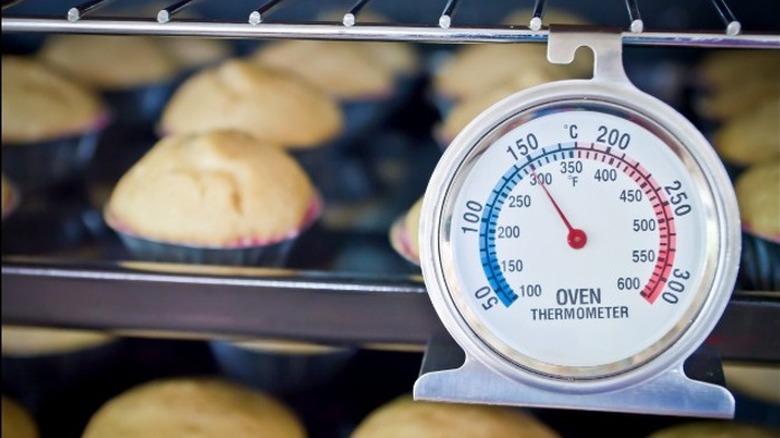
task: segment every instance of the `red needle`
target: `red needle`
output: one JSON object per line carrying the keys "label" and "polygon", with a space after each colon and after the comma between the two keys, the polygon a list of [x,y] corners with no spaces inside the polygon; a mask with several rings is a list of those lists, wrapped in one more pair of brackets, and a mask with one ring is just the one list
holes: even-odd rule
{"label": "red needle", "polygon": [[536,180],[538,185],[541,186],[544,191],[558,213],[568,230],[567,241],[570,247],[574,249],[581,249],[587,244],[587,235],[583,230],[574,228],[567,219],[559,206],[554,199],[544,183],[540,181],[535,172],[532,172],[533,176]]}

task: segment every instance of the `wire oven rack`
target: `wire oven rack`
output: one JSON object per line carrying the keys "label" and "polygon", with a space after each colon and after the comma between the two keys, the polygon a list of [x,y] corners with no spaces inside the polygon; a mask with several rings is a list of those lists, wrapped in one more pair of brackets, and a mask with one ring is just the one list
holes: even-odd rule
{"label": "wire oven rack", "polygon": [[[442,330],[419,277],[380,278],[306,271],[274,271],[244,268],[241,273],[150,264],[128,266],[120,262],[80,263],[58,260],[4,257],[2,268],[2,323],[103,329],[139,333],[146,331],[184,333],[203,338],[231,336],[263,336],[367,345],[397,343],[420,347]],[[181,14],[197,0],[181,0],[160,9],[156,14],[128,16],[100,15],[100,10],[112,0],[91,0],[68,8],[66,14],[55,16],[14,14],[14,8],[26,0],[3,1],[2,33],[67,33],[187,36],[260,39],[302,38],[309,39],[406,41],[433,43],[545,43],[550,31],[544,20],[544,0],[536,0],[530,22],[521,25],[461,27],[454,25],[459,0],[447,0],[437,22],[415,26],[361,22],[361,12],[370,0],[360,0],[344,12],[342,22],[273,22],[273,14],[284,0],[267,0],[246,14],[245,22],[180,19]],[[720,323],[708,341],[727,359],[780,362],[780,338],[766,334],[780,332],[780,299],[777,294],[736,291]],[[646,31],[636,0],[626,0],[627,19],[622,41],[628,45],[780,49],[780,34],[747,32],[723,0],[711,0],[724,25],[717,31],[690,32],[668,31]]]}
{"label": "wire oven rack", "polygon": [[[529,23],[520,25],[465,27],[453,26],[460,0],[447,0],[436,23],[409,26],[391,23],[361,23],[359,14],[371,0],[359,0],[343,14],[342,23],[321,21],[309,22],[274,22],[268,19],[286,0],[266,0],[257,8],[246,12],[245,22],[180,19],[176,18],[199,0],[180,0],[160,9],[155,13],[119,17],[110,15],[100,16],[100,10],[116,0],[90,0],[68,8],[66,15],[57,17],[33,16],[13,16],[13,7],[31,0],[12,0],[3,2],[2,32],[50,32],[106,34],[128,34],[271,39],[288,38],[354,40],[409,41],[433,43],[465,43],[488,42],[497,43],[546,42],[550,30],[544,23],[545,0],[536,0]],[[753,48],[780,48],[780,34],[743,33],[742,24],[723,0],[710,0],[723,24],[721,31],[686,32],[672,31],[647,31],[636,0],[625,0],[627,17],[623,40],[628,45]]]}

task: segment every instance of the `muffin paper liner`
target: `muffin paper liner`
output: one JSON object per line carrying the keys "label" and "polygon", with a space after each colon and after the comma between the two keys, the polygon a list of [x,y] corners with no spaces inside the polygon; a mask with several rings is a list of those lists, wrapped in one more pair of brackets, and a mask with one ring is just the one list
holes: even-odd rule
{"label": "muffin paper liner", "polygon": [[390,231],[389,240],[394,250],[407,261],[417,267],[420,265],[420,261],[413,255],[408,237],[407,230],[405,224],[406,216],[404,213],[394,221]]}
{"label": "muffin paper liner", "polygon": [[742,239],[742,247],[738,285],[741,289],[759,291],[773,291],[780,292],[780,243],[764,238],[748,232],[743,232]]}
{"label": "muffin paper liner", "polygon": [[2,383],[4,392],[12,394],[29,406],[36,407],[45,402],[94,379],[99,378],[123,360],[126,345],[123,339],[117,339],[107,343],[89,347],[67,353],[61,353],[34,355],[2,355]]}
{"label": "muffin paper liner", "polygon": [[407,102],[418,83],[418,78],[407,75],[397,77],[391,90],[387,93],[380,95],[358,99],[345,99],[340,101],[344,122],[342,132],[332,143],[333,147],[338,150],[347,149],[360,139],[378,127]]}
{"label": "muffin paper liner", "polygon": [[83,134],[54,140],[27,144],[3,144],[2,167],[3,171],[17,186],[23,192],[34,192],[43,190],[59,184],[82,178],[94,154],[108,118],[102,115],[92,130]]}
{"label": "muffin paper liner", "polygon": [[296,238],[293,238],[269,245],[232,248],[218,248],[187,246],[178,244],[148,240],[115,229],[123,244],[136,258],[147,261],[217,265],[283,267]]}
{"label": "muffin paper liner", "polygon": [[210,348],[219,367],[225,376],[240,383],[262,390],[278,394],[288,394],[308,390],[329,381],[343,369],[357,351],[350,348],[333,348],[322,352],[304,353],[264,350],[250,348],[226,341],[210,341]]}
{"label": "muffin paper liner", "polygon": [[80,246],[104,232],[99,213],[90,206],[87,200],[76,197],[66,197],[60,196],[55,200],[30,196],[25,198],[18,208],[3,221],[2,232],[2,251],[7,254],[22,255],[37,255],[76,248]]}
{"label": "muffin paper liner", "polygon": [[280,267],[284,265],[291,249],[301,234],[305,233],[320,217],[322,210],[322,201],[316,195],[298,226],[286,235],[271,239],[243,239],[234,244],[221,247],[214,246],[192,245],[154,240],[141,237],[131,231],[129,226],[107,212],[104,215],[107,225],[114,230],[126,248],[137,258],[141,260],[163,262],[239,266],[253,266]]}
{"label": "muffin paper liner", "polygon": [[8,186],[7,189],[9,194],[7,198],[2,206],[2,219],[4,220],[14,212],[19,206],[21,197],[18,190],[13,182],[7,181]]}
{"label": "muffin paper liner", "polygon": [[163,108],[181,81],[178,77],[171,80],[123,90],[107,90],[102,93],[104,98],[113,111],[116,124],[128,126],[151,125],[157,121],[161,114]]}

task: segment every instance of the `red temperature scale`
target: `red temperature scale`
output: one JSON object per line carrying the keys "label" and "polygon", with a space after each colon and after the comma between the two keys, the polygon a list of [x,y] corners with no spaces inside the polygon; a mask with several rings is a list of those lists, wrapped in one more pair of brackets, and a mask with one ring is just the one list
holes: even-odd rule
{"label": "red temperature scale", "polygon": [[423,374],[414,387],[418,399],[715,417],[733,417],[735,400],[725,388],[687,378],[682,363],[701,345],[719,319],[729,299],[736,278],[741,240],[736,196],[722,164],[702,134],[671,107],[633,87],[623,71],[621,34],[553,30],[549,35],[548,58],[555,63],[570,63],[578,46],[589,45],[596,55],[593,79],[554,82],[517,93],[492,106],[466,127],[447,149],[433,175],[424,198],[420,232],[420,249],[424,279],[438,316],[467,356],[461,368]]}

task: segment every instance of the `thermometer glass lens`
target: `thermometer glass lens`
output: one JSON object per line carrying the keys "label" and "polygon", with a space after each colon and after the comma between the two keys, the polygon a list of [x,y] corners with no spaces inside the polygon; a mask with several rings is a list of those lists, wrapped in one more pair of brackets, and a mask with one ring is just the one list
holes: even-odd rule
{"label": "thermometer glass lens", "polygon": [[701,284],[707,276],[707,234],[712,231],[706,219],[710,201],[702,193],[702,183],[690,158],[671,136],[656,125],[634,114],[629,116],[606,105],[591,104],[575,107],[558,105],[527,112],[510,119],[480,141],[466,163],[451,202],[452,219],[448,222],[453,266],[458,285],[452,299],[471,327],[487,327],[474,333],[492,349],[514,363],[540,373],[566,377],[599,377],[629,369],[656,356],[676,340],[700,309],[709,284]]}

